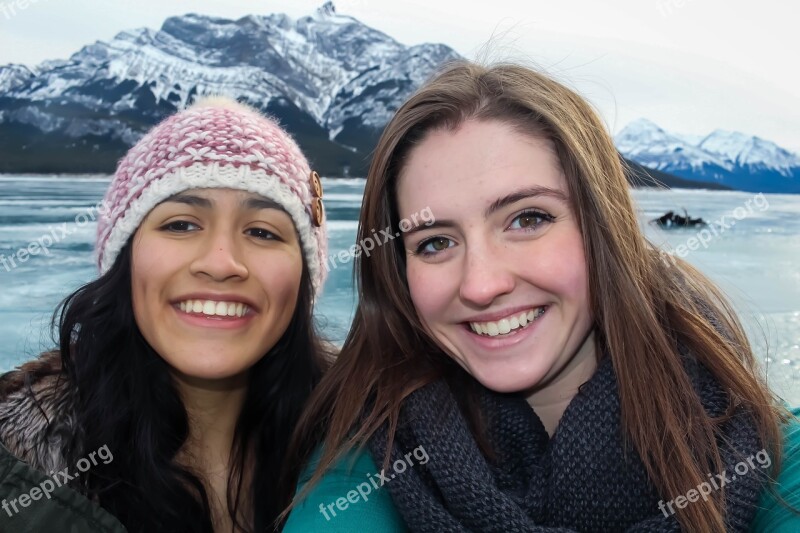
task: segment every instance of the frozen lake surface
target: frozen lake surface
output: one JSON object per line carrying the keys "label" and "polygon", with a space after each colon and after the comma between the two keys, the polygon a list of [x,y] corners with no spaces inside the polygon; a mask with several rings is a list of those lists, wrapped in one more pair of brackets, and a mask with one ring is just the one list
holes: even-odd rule
{"label": "frozen lake surface", "polygon": [[[754,195],[750,193],[683,190],[637,190],[633,192],[640,211],[640,219],[652,242],[677,255],[682,255],[717,282],[734,301],[774,390],[793,404],[800,405],[800,195]],[[73,290],[97,275],[92,252],[95,228],[90,209],[101,201],[109,177],[24,177],[0,176],[0,319],[0,371],[7,370],[53,346],[48,322],[57,304]],[[328,217],[331,255],[350,247],[354,240],[364,181],[359,179],[325,180],[325,201]],[[328,337],[340,342],[344,337],[353,313],[352,262],[333,268],[318,307],[319,322]],[[670,209],[678,212],[683,208],[713,224],[706,234],[693,230],[664,231],[646,223]],[[11,265],[10,259],[17,250],[37,241],[47,244],[47,235],[54,243],[43,252]]]}

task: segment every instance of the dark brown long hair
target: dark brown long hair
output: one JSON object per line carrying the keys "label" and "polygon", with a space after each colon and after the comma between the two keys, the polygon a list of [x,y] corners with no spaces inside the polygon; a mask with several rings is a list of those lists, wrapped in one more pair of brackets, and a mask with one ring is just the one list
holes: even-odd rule
{"label": "dark brown long hair", "polygon": [[[509,64],[488,67],[458,62],[445,69],[410,98],[387,125],[376,148],[367,179],[358,230],[358,240],[369,238],[371,230],[389,227],[399,232],[396,193],[398,177],[410,151],[433,129],[454,130],[467,120],[500,121],[522,133],[545,138],[554,144],[567,181],[571,203],[582,234],[589,279],[590,301],[602,354],[610,355],[619,384],[623,427],[662,497],[670,498],[702,483],[709,471],[723,471],[716,438],[723,420],[708,417],[685,369],[677,346],[684,345],[716,378],[730,396],[728,416],[740,405],[749,412],[777,472],[781,453],[779,424],[785,413],[767,387],[742,327],[725,298],[704,275],[682,260],[664,261],[642,234],[631,199],[622,160],[598,115],[584,99],[553,79],[524,67]],[[290,460],[301,466],[316,446],[323,443],[323,455],[309,487],[348,449],[363,445],[380,425],[388,422],[392,440],[403,398],[434,379],[459,379],[460,370],[425,332],[415,310],[406,281],[403,245],[399,239],[373,250],[369,257],[359,256],[355,264],[358,304],[351,330],[337,360],[312,395],[295,434]],[[724,502],[722,493],[677,511],[684,530],[724,531]],[[481,428],[479,414],[470,401],[469,379],[454,390],[473,428]]]}
{"label": "dark brown long hair", "polygon": [[[201,473],[179,462],[178,455],[189,437],[189,416],[166,361],[147,343],[134,318],[131,291],[131,243],[130,239],[108,272],[71,293],[54,313],[53,324],[59,345],[64,378],[76,391],[75,432],[65,450],[65,464],[76,464],[88,451],[107,447],[114,455],[114,461],[97,465],[74,482],[74,487],[115,516],[132,533],[159,531],[213,532],[211,499]],[[288,327],[276,344],[249,369],[247,396],[236,423],[226,494],[229,515],[236,531],[279,532],[276,522],[294,494],[291,489],[276,487],[273,475],[283,467],[291,436],[308,397],[328,365],[327,351],[313,323],[313,287],[305,261],[295,311]]]}

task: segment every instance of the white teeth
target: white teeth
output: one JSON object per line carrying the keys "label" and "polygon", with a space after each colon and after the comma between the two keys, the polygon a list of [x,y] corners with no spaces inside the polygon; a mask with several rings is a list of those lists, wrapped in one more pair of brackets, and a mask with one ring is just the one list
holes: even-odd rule
{"label": "white teeth", "polygon": [[470,322],[469,324],[472,331],[478,334],[491,336],[504,335],[523,327],[537,319],[544,314],[546,307],[539,307],[529,311],[493,322]]}
{"label": "white teeth", "polygon": [[500,334],[506,334],[510,332],[511,331],[511,327],[509,322],[507,319],[503,319],[498,322],[498,329]]}
{"label": "white teeth", "polygon": [[245,315],[249,310],[248,306],[240,302],[226,302],[207,300],[187,300],[179,303],[179,307],[182,312],[197,314],[201,314],[209,316],[216,316],[241,317]]}

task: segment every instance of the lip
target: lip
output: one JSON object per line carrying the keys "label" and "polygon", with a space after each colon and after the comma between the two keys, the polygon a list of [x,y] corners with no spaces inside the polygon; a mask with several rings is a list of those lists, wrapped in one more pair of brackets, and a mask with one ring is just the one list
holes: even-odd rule
{"label": "lip", "polygon": [[537,305],[531,305],[514,307],[492,313],[488,313],[471,317],[463,321],[468,327],[470,322],[491,322],[510,317],[519,313],[546,306],[546,304],[541,304]]}
{"label": "lip", "polygon": [[[463,330],[469,341],[475,343],[482,349],[491,350],[501,349],[518,344],[531,337],[534,332],[539,329],[541,321],[547,318],[550,310],[548,306],[543,315],[525,327],[517,330],[513,333],[502,336],[491,337],[478,334],[470,329],[467,322]],[[518,308],[520,312],[531,308],[527,307]],[[500,319],[507,315],[500,315]],[[516,311],[512,311],[512,314]]]}
{"label": "lip", "polygon": [[183,295],[171,300],[170,302],[173,306],[177,306],[182,302],[188,300],[207,300],[227,302],[240,302],[247,305],[252,312],[257,312],[261,309],[249,298],[245,296],[231,293],[197,292]]}
{"label": "lip", "polygon": [[254,316],[252,313],[248,313],[241,317],[214,317],[198,314],[188,314],[173,306],[173,308],[179,319],[188,325],[200,327],[206,329],[236,329],[241,328],[247,325],[253,320]]}

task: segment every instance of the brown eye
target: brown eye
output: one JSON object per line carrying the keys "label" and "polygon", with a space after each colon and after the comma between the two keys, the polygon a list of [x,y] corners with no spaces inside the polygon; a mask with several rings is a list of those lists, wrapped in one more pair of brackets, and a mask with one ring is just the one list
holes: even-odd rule
{"label": "brown eye", "polygon": [[452,240],[445,237],[434,237],[421,242],[417,249],[417,253],[423,255],[432,255],[445,250],[450,247]]}
{"label": "brown eye", "polygon": [[535,229],[544,224],[554,220],[553,216],[543,212],[533,211],[528,211],[522,213],[515,217],[510,226],[510,229],[526,229],[528,230]]}
{"label": "brown eye", "polygon": [[184,233],[190,231],[192,227],[197,227],[197,225],[187,221],[178,220],[165,225],[160,228],[163,231],[178,233]]}
{"label": "brown eye", "polygon": [[433,248],[438,251],[445,250],[448,246],[449,239],[441,238],[437,238],[432,241]]}
{"label": "brown eye", "polygon": [[528,215],[523,216],[519,217],[519,223],[520,227],[529,227],[534,226],[541,223],[541,217]]}
{"label": "brown eye", "polygon": [[274,233],[262,228],[252,228],[247,230],[250,235],[255,237],[261,240],[280,240]]}

